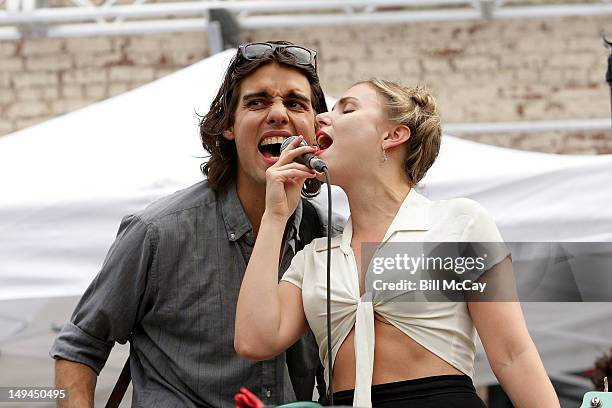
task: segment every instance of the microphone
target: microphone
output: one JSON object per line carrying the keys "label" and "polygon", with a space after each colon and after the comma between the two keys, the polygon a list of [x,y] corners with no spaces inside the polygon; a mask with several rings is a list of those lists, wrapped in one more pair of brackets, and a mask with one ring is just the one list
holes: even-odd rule
{"label": "microphone", "polygon": [[[300,164],[306,165],[306,166],[319,172],[323,172],[323,168],[324,169],[328,168],[324,161],[320,159],[312,153],[306,153],[302,155],[295,158],[294,161]],[[288,146],[297,136],[290,136],[281,143],[280,152],[282,153]],[[303,139],[299,147],[308,145]]]}

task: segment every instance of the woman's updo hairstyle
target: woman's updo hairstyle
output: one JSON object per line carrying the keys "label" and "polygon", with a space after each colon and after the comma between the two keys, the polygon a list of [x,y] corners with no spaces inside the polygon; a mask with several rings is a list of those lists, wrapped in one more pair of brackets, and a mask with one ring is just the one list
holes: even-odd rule
{"label": "woman's updo hairstyle", "polygon": [[404,168],[410,183],[413,188],[422,179],[434,162],[439,152],[442,134],[440,117],[435,100],[431,92],[422,86],[410,87],[405,87],[393,82],[379,79],[373,79],[368,81],[360,82],[372,86],[384,99],[383,106],[389,120],[406,126],[411,130],[411,135],[407,143],[407,149]]}

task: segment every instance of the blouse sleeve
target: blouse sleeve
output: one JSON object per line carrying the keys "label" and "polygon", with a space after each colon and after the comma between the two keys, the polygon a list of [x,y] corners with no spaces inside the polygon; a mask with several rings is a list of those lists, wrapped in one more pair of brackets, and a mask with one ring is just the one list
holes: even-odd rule
{"label": "blouse sleeve", "polygon": [[297,253],[293,258],[290,265],[285,272],[281,278],[281,281],[286,281],[293,284],[301,289],[302,287],[303,278],[305,266],[305,252],[311,247],[311,243]]}
{"label": "blouse sleeve", "polygon": [[497,227],[494,219],[482,206],[478,205],[474,215],[468,224],[462,236],[461,241],[472,243],[470,246],[475,256],[483,256],[485,260],[485,266],[484,270],[487,270],[494,266],[511,254],[504,241]]}
{"label": "blouse sleeve", "polygon": [[463,234],[462,241],[471,242],[503,242],[503,239],[495,223],[494,219],[482,206],[478,206],[473,217],[468,224]]}

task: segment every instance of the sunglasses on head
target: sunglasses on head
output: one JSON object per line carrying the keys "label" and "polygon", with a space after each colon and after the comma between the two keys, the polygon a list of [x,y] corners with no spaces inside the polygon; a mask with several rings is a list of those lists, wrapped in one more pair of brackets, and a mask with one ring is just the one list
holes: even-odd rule
{"label": "sunglasses on head", "polygon": [[239,48],[239,52],[246,60],[255,60],[272,54],[278,50],[280,50],[294,57],[296,62],[301,65],[311,66],[316,70],[316,51],[304,47],[291,44],[279,44],[263,42],[257,42],[240,45]]}

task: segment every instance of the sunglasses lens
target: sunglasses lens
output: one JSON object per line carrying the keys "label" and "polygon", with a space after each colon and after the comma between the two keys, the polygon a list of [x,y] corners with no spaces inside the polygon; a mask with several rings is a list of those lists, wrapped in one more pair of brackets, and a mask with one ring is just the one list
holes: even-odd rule
{"label": "sunglasses lens", "polygon": [[285,51],[289,53],[295,57],[297,62],[303,65],[307,65],[312,63],[312,57],[311,52],[301,47],[293,46],[288,46],[290,47],[285,47]]}
{"label": "sunglasses lens", "polygon": [[276,50],[289,54],[294,57],[298,64],[305,65],[311,65],[316,68],[314,59],[315,53],[305,48],[298,46],[287,46],[283,44],[275,45],[277,44],[259,43],[251,43],[241,48],[243,57],[249,60],[261,58],[270,55]]}
{"label": "sunglasses lens", "polygon": [[260,58],[273,52],[273,48],[271,45],[263,44],[248,44],[244,49],[244,57],[247,59],[251,59]]}

